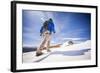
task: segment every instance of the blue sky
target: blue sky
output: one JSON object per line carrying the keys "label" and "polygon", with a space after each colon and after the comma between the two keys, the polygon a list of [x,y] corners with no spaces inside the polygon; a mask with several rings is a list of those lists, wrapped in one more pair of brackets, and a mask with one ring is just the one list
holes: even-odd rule
{"label": "blue sky", "polygon": [[23,37],[22,35],[23,41],[23,46],[28,46],[26,45],[34,46],[38,46],[38,43],[39,45],[41,41],[40,30],[41,26],[42,26],[44,21],[50,19],[48,18],[52,18],[55,25],[55,27],[56,33],[52,35],[52,38],[51,43],[58,44],[63,43],[69,40],[75,40],[73,41],[80,40],[90,40],[91,30],[91,15],[88,13],[83,13],[67,12],[57,12],[39,11],[27,10],[23,10],[22,13],[22,21],[23,29],[22,33],[23,31]]}

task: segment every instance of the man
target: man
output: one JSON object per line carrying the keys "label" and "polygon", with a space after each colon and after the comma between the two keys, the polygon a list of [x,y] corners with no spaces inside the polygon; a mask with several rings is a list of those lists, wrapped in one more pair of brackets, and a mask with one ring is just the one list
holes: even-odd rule
{"label": "man", "polygon": [[46,20],[40,30],[40,36],[43,36],[43,40],[40,46],[37,50],[36,52],[36,56],[39,56],[43,54],[42,51],[44,48],[48,51],[46,52],[50,52],[49,45],[50,47],[50,43],[52,32],[55,33],[55,29],[54,24],[52,19],[50,18],[47,22]]}

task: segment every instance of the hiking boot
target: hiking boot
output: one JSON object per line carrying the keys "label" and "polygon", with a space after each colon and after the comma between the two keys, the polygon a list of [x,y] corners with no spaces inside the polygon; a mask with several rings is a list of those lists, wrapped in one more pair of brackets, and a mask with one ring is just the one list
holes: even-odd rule
{"label": "hiking boot", "polygon": [[40,56],[44,53],[40,52],[42,53],[36,53],[36,56]]}

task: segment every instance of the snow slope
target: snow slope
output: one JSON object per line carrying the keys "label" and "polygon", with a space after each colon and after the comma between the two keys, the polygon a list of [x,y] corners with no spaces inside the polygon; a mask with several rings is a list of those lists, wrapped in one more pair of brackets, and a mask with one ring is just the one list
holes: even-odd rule
{"label": "snow slope", "polygon": [[71,61],[86,60],[92,59],[91,58],[91,40],[88,40],[79,44],[75,44],[68,46],[64,45],[66,44],[61,45],[61,47],[57,48],[52,48],[50,53],[44,52],[45,54],[39,57],[37,57],[35,56],[35,52],[33,52],[23,53],[23,62],[27,63],[25,62],[29,63],[34,62],[56,62]]}

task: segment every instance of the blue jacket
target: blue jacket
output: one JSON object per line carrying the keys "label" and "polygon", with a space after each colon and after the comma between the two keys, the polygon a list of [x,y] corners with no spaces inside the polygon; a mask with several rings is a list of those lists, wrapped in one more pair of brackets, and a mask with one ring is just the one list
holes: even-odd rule
{"label": "blue jacket", "polygon": [[[48,21],[47,31],[48,30],[51,34],[52,32],[55,33],[55,27],[53,21]],[[40,33],[43,33],[45,30],[43,26],[42,26],[40,30]]]}

